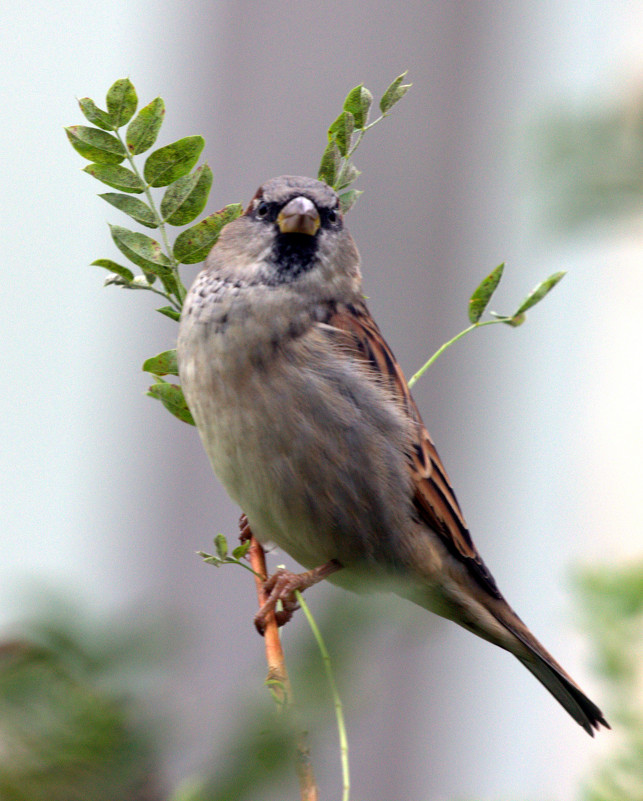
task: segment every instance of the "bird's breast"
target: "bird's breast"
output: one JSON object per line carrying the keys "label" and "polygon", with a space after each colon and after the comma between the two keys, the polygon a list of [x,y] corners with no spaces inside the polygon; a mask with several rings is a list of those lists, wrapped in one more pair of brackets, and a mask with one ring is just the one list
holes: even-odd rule
{"label": "bird's breast", "polygon": [[345,564],[381,560],[383,550],[395,551],[394,544],[409,517],[410,495],[404,452],[408,436],[407,423],[376,383],[368,379],[361,367],[333,348],[311,319],[305,329],[296,315],[297,330],[276,316],[271,327],[250,308],[242,315],[229,307],[224,314],[216,314],[205,320],[196,315],[182,322],[178,348],[181,384],[215,472],[231,496],[246,513],[258,539],[273,541],[308,568],[336,558]]}

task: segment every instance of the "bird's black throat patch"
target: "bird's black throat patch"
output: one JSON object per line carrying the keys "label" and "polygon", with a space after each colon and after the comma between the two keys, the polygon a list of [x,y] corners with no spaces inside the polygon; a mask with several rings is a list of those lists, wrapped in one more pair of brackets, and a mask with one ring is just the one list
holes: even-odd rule
{"label": "bird's black throat patch", "polygon": [[278,233],[269,259],[276,268],[275,283],[283,283],[291,281],[301,274],[311,269],[315,263],[318,245],[317,237],[305,234],[295,233]]}

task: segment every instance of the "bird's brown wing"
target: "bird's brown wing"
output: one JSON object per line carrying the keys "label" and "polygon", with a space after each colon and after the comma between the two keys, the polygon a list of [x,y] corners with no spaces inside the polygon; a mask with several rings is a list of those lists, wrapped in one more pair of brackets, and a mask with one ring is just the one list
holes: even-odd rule
{"label": "bird's brown wing", "polygon": [[407,455],[414,493],[413,501],[420,517],[440,538],[449,551],[462,562],[479,585],[496,598],[502,598],[494,579],[481,558],[472,540],[445,469],[420,415],[402,371],[364,303],[336,307],[325,322],[339,333],[343,349],[366,364],[379,382],[383,382],[404,412],[412,421],[416,432]]}

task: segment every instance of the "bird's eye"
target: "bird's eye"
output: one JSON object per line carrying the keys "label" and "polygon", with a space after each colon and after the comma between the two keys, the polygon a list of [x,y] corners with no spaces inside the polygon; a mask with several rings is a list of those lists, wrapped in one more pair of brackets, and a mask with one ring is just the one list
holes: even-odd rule
{"label": "bird's eye", "polygon": [[330,210],[328,213],[327,218],[329,222],[334,223],[336,222],[338,218],[337,214],[335,210]]}
{"label": "bird's eye", "polygon": [[265,217],[268,213],[269,207],[267,202],[263,201],[257,206],[256,213],[258,217]]}

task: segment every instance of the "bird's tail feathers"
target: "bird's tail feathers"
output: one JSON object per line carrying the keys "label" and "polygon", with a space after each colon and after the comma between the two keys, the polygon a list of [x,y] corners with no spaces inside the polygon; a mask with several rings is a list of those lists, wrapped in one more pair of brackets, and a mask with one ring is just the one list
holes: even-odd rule
{"label": "bird's tail feathers", "polygon": [[543,685],[588,734],[593,737],[595,731],[601,726],[611,729],[598,705],[594,704],[524,625],[518,616],[510,610],[517,623],[508,621],[505,615],[496,617],[517,639],[524,648],[512,651],[519,660]]}
{"label": "bird's tail feathers", "polygon": [[544,686],[591,737],[600,726],[610,727],[598,706],[593,703],[533,635],[503,597],[491,598],[470,584],[464,593],[458,585],[452,584],[448,592],[443,591],[427,593],[425,586],[419,591],[397,590],[401,595],[440,615],[450,619],[481,637],[513,654]]}
{"label": "bird's tail feathers", "polygon": [[594,731],[599,729],[601,725],[609,729],[610,727],[598,706],[591,701],[569,677],[552,667],[537,654],[535,659],[518,657],[522,664],[533,674],[590,736],[594,737]]}

